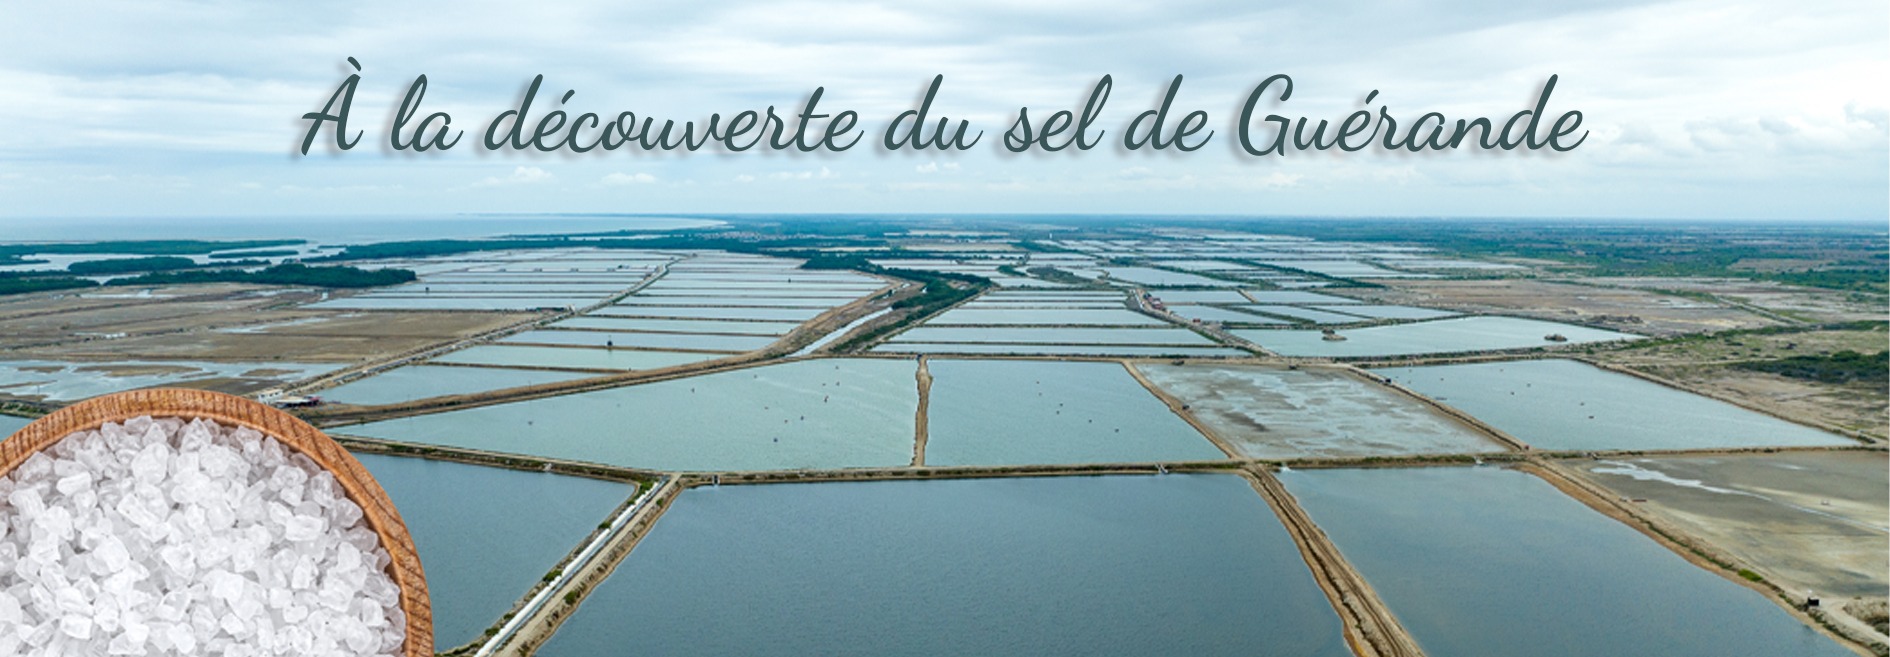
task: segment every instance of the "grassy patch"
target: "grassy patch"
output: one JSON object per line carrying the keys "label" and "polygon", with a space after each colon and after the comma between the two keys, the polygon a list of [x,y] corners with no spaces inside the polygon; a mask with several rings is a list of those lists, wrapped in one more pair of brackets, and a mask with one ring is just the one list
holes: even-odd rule
{"label": "grassy patch", "polygon": [[1791,378],[1828,383],[1868,382],[1881,384],[1890,382],[1890,351],[1880,351],[1874,354],[1864,354],[1850,349],[1826,355],[1803,355],[1773,360],[1747,361],[1733,366],[1745,370],[1773,373]]}
{"label": "grassy patch", "polygon": [[194,268],[198,265],[190,258],[178,256],[149,256],[151,257],[123,258],[76,262],[67,266],[67,272],[77,275],[109,275],[141,272],[173,270]]}
{"label": "grassy patch", "polygon": [[192,283],[227,282],[273,285],[288,285],[336,288],[359,288],[385,286],[411,282],[418,278],[413,271],[400,269],[376,269],[372,270],[343,266],[314,267],[301,264],[282,264],[255,271],[234,269],[194,270],[167,272],[154,272],[132,277],[111,280],[108,285],[162,285]]}

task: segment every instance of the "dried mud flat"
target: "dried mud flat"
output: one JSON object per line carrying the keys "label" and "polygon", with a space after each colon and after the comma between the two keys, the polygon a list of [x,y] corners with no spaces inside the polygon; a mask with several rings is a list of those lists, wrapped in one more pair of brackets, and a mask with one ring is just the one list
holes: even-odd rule
{"label": "dried mud flat", "polygon": [[1610,460],[1569,461],[1570,466],[1599,485],[1727,553],[1794,595],[1809,591],[1830,598],[1881,600],[1890,594],[1890,502],[1882,494],[1890,485],[1890,459],[1882,452],[1834,451],[1698,456],[1668,456]]}
{"label": "dried mud flat", "polygon": [[1139,364],[1134,367],[1149,381],[1177,400],[1215,436],[1251,458],[1354,457],[1501,452],[1505,448],[1466,425],[1411,397],[1342,369],[1193,364],[1189,365]]}
{"label": "dried mud flat", "polygon": [[150,288],[111,288],[52,292],[0,297],[0,348],[81,343],[109,336],[130,336],[187,330],[195,327],[240,325],[293,315],[280,308],[316,298],[317,293],[306,289],[289,289],[227,284],[207,284]]}
{"label": "dried mud flat", "polygon": [[1630,277],[1622,278],[1591,279],[1596,282],[1625,287],[1655,290],[1666,290],[1705,295],[1758,307],[1813,322],[1832,322],[1885,319],[1885,297],[1879,295],[1793,286],[1773,282],[1726,278],[1691,277],[1687,278]]}
{"label": "dried mud flat", "polygon": [[378,358],[452,341],[506,326],[531,317],[525,314],[491,313],[310,312],[257,314],[236,308],[200,314],[180,327],[114,339],[85,341],[17,351],[12,357],[52,359],[69,358],[122,359],[142,358],[257,361],[284,360],[311,362],[349,362]]}
{"label": "dried mud flat", "polygon": [[1591,285],[1531,279],[1499,279],[1495,280],[1413,280],[1383,281],[1389,288],[1355,291],[1354,295],[1393,304],[1414,305],[1468,312],[1513,314],[1554,321],[1572,321],[1640,334],[1657,335],[1774,326],[1781,322],[1744,309],[1649,291],[1610,286],[1609,279],[1595,279]]}

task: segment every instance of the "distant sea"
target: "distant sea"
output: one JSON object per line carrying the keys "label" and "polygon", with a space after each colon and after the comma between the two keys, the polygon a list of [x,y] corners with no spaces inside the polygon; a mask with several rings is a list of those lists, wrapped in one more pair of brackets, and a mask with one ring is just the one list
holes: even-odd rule
{"label": "distant sea", "polygon": [[119,218],[0,218],[0,243],[23,242],[184,239],[220,240],[303,239],[322,244],[430,239],[491,237],[503,235],[591,232],[632,229],[645,230],[668,230],[715,226],[722,222],[703,219],[658,216],[534,214],[530,215],[442,215],[432,216],[276,216],[252,218],[223,217],[205,218],[175,217]]}

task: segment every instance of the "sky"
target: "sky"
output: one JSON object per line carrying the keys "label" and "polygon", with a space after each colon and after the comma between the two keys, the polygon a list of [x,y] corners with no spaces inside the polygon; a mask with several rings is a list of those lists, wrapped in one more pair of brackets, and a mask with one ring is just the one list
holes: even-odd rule
{"label": "sky", "polygon": [[[776,0],[745,2],[98,2],[0,3],[0,231],[8,217],[434,215],[479,212],[755,213],[760,212],[1057,213],[1890,220],[1890,33],[1890,2],[1866,0],[1526,3],[1503,0],[1331,2],[1061,0],[875,3]],[[847,153],[486,152],[476,145],[487,124],[542,73],[538,109],[575,90],[563,109],[613,116],[622,110],[678,122],[771,107],[788,114],[819,86],[825,110],[857,110],[866,139]],[[1433,110],[1454,118],[1505,117],[1530,106],[1547,76],[1560,76],[1547,113],[1581,110],[1589,139],[1572,152],[1300,152],[1255,158],[1234,139],[1241,103],[1271,74],[1291,75],[1295,95],[1264,110],[1337,122],[1353,111],[1382,107],[1403,121]],[[1079,106],[1105,73],[1115,87],[1098,121],[1106,145],[1086,152],[1007,154],[999,140],[1023,106],[1035,117]],[[985,132],[970,151],[888,153],[873,144],[893,116],[914,106],[933,75],[945,77],[932,111]],[[1197,152],[1130,152],[1115,146],[1133,115],[1156,106],[1173,76],[1184,75],[1174,112],[1207,111],[1212,140]],[[447,152],[395,152],[384,146],[399,97],[418,74],[430,81],[422,112],[447,111],[465,140]],[[365,131],[355,149],[298,151],[307,123],[351,70],[348,56],[363,65],[349,129]]]}

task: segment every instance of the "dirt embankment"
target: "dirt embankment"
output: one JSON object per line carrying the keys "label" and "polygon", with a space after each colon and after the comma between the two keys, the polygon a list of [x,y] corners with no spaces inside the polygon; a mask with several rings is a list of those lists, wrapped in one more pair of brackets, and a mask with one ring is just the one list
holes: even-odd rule
{"label": "dirt embankment", "polygon": [[918,401],[915,416],[915,437],[914,454],[911,464],[915,467],[925,466],[925,455],[928,438],[928,418],[929,396],[933,380],[929,370],[927,357],[919,357],[916,375],[918,390]]}
{"label": "dirt embankment", "polygon": [[609,576],[671,505],[683,488],[674,478],[656,490],[643,508],[581,571],[567,581],[565,586],[555,591],[540,610],[522,623],[512,639],[493,654],[497,657],[526,657],[535,653],[576,610],[588,593]]}
{"label": "dirt embankment", "polygon": [[1348,643],[1361,657],[1418,657],[1424,653],[1366,581],[1346,560],[1279,481],[1267,469],[1255,467],[1243,471],[1253,486],[1274,510],[1299,547],[1316,580],[1331,600],[1342,621]]}

